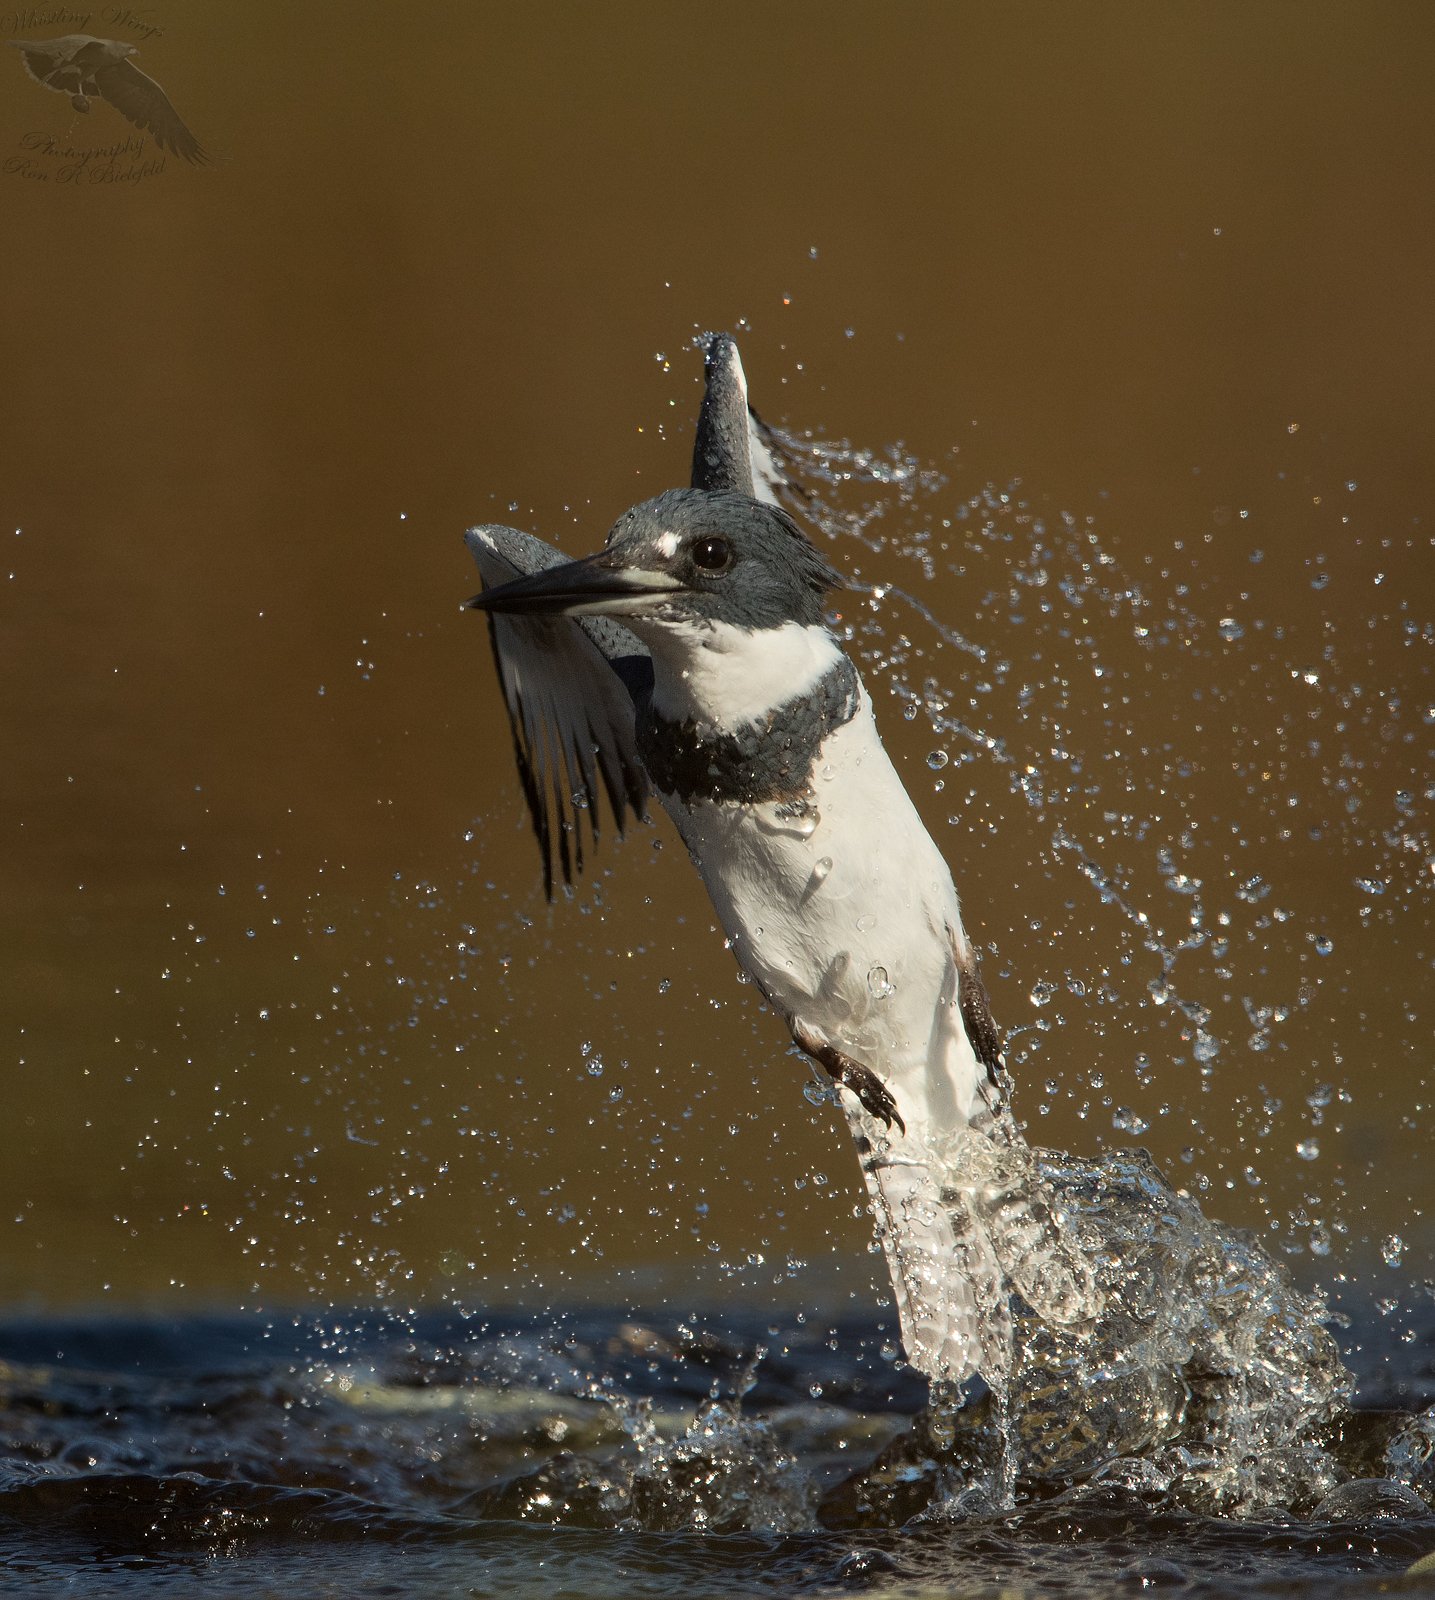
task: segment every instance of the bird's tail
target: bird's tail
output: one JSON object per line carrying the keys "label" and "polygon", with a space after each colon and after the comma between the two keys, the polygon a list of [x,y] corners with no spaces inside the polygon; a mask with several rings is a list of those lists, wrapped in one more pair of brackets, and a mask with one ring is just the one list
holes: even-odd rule
{"label": "bird's tail", "polygon": [[1003,1382],[1011,1366],[1011,1321],[1000,1265],[971,1206],[948,1203],[928,1164],[913,1153],[894,1148],[912,1141],[879,1136],[865,1153],[862,1166],[872,1200],[878,1236],[888,1267],[906,1355],[911,1365],[931,1379],[959,1382],[979,1371],[994,1387]]}
{"label": "bird's tail", "polygon": [[1092,1319],[1100,1306],[1091,1268],[1066,1227],[1036,1160],[1005,1113],[968,1127],[933,1148],[908,1135],[892,1137],[861,1112],[853,1113],[866,1177],[891,1278],[908,1360],[929,1378],[958,1382],[978,1371],[994,1389],[1003,1386],[1013,1364],[1011,1297],[1014,1292],[1041,1321],[1069,1326]]}
{"label": "bird's tail", "polygon": [[988,1236],[1008,1284],[1042,1322],[1066,1326],[1094,1320],[1101,1308],[1101,1296],[1090,1260],[1059,1207],[1054,1191],[1033,1151],[1021,1137],[1008,1110],[1002,1106],[989,1126],[975,1123],[959,1135],[943,1163],[947,1171],[957,1174],[962,1192]]}

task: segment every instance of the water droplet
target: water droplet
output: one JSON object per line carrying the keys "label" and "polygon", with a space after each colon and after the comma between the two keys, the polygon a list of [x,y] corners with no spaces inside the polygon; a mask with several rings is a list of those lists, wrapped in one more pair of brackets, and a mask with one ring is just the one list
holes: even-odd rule
{"label": "water droplet", "polygon": [[1382,1241],[1381,1248],[1382,1257],[1388,1266],[1399,1267],[1401,1263],[1405,1246],[1403,1239],[1397,1234],[1391,1234]]}
{"label": "water droplet", "polygon": [[933,771],[938,771],[944,768],[949,762],[949,757],[946,751],[938,749],[931,752],[927,757],[927,764]]}
{"label": "water droplet", "polygon": [[1296,1153],[1301,1159],[1307,1161],[1314,1161],[1319,1157],[1320,1149],[1318,1141],[1314,1139],[1305,1139],[1296,1144]]}
{"label": "water droplet", "polygon": [[758,807],[755,815],[759,825],[767,832],[777,834],[792,834],[802,838],[811,837],[821,822],[820,812],[808,796],[771,808]]}
{"label": "water droplet", "polygon": [[859,933],[869,932],[876,926],[877,922],[875,915],[868,913],[864,913],[857,918],[855,926]]}
{"label": "water droplet", "polygon": [[810,878],[810,886],[814,888],[826,880],[832,870],[833,862],[831,857],[823,856],[815,863]]}
{"label": "water droplet", "polygon": [[1218,624],[1218,631],[1222,639],[1231,642],[1238,640],[1244,636],[1244,627],[1233,618],[1221,618]]}
{"label": "water droplet", "polygon": [[1219,1039],[1198,1028],[1193,1046],[1193,1054],[1197,1062],[1205,1064],[1212,1061],[1220,1054],[1221,1044]]}
{"label": "water droplet", "polygon": [[1333,941],[1329,936],[1323,935],[1314,936],[1313,942],[1316,953],[1322,956],[1327,956],[1333,952]]}
{"label": "water droplet", "polygon": [[873,998],[880,1001],[885,999],[895,992],[894,985],[890,982],[887,969],[880,965],[875,965],[869,969],[867,976],[867,985]]}
{"label": "water droplet", "polygon": [[1388,885],[1385,880],[1368,877],[1357,877],[1354,881],[1355,886],[1364,892],[1373,896],[1384,894]]}
{"label": "water droplet", "polygon": [[1148,1130],[1150,1123],[1130,1107],[1119,1106],[1112,1113],[1112,1125],[1116,1130],[1135,1136],[1142,1134]]}
{"label": "water droplet", "polygon": [[1031,1004],[1036,1007],[1046,1006],[1057,991],[1056,984],[1046,980],[1041,980],[1034,985],[1029,996]]}

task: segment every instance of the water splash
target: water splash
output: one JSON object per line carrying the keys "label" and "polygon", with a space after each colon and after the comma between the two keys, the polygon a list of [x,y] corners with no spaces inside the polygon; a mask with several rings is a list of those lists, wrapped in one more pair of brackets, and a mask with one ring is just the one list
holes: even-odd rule
{"label": "water splash", "polygon": [[678,1438],[669,1441],[653,1440],[640,1450],[629,1479],[626,1525],[653,1531],[689,1530],[717,1533],[746,1531],[785,1533],[813,1526],[815,1498],[811,1483],[793,1454],[783,1449],[769,1425],[743,1415],[740,1402],[711,1399]]}
{"label": "water splash", "polygon": [[[939,736],[933,790],[950,798],[951,850],[968,903],[987,906],[1003,948],[1022,942],[1078,953],[1062,974],[1032,970],[1029,950],[1012,973],[1045,1014],[1008,1033],[1016,1081],[1059,1034],[1067,1055],[1058,1088],[1083,1120],[1099,1107],[1081,1098],[1080,1070],[1095,1061],[1113,1086],[1098,1106],[1160,1142],[1160,1118],[1182,1119],[1198,1188],[1237,1187],[1291,1255],[1323,1255],[1389,1182],[1351,1136],[1354,1113],[1344,1114],[1319,1194],[1312,1193],[1300,1101],[1267,1088],[1268,1074],[1330,1076],[1365,1124],[1386,1119],[1375,1085],[1346,1077],[1347,1039],[1374,1044],[1337,1016],[1385,1017],[1380,1058],[1398,1055],[1409,1084],[1429,1054],[1415,1003],[1423,940],[1390,932],[1428,927],[1435,872],[1428,771],[1428,699],[1407,692],[1435,637],[1417,591],[1354,586],[1358,564],[1422,548],[1422,533],[1338,527],[1351,567],[1343,594],[1314,595],[1293,576],[1330,519],[1278,471],[1287,499],[1274,507],[1302,536],[1262,551],[1217,508],[1205,535],[1173,538],[1170,552],[1130,566],[1096,519],[1046,508],[1019,483],[962,488],[956,450],[936,468],[897,446],[880,453],[810,436],[780,440],[810,520],[848,548],[882,554],[881,578],[867,601],[844,604],[839,626],[876,696],[885,685],[908,718]],[[983,886],[980,843],[990,832],[1007,840],[1019,881]],[[925,583],[960,578],[961,630],[922,600]],[[1203,1099],[1242,1054],[1250,1067],[1220,1105]],[[1152,1078],[1128,1062],[1158,1060],[1163,1098],[1142,1095]],[[1340,1179],[1359,1158],[1372,1170],[1369,1188]],[[912,573],[909,588],[889,580],[904,562]],[[1372,1244],[1394,1230],[1370,1225]]]}
{"label": "water splash", "polygon": [[[1029,1496],[1085,1480],[1122,1485],[1160,1504],[1210,1515],[1252,1517],[1311,1512],[1348,1472],[1335,1445],[1354,1390],[1319,1299],[1303,1292],[1249,1234],[1211,1222],[1191,1198],[1170,1186],[1145,1151],[1118,1152],[1096,1161],[1018,1147],[976,1152],[969,1136],[952,1147],[963,1174],[959,1204],[983,1189],[997,1201],[984,1219],[1012,1277],[1034,1286],[1046,1316],[1019,1291],[1013,1318],[1014,1355],[1004,1387],[955,1412],[944,1395],[915,1429],[838,1496],[842,1516],[933,1515],[1008,1504],[1013,1481]],[[1412,1487],[1429,1487],[1432,1437],[1428,1420],[1416,1418],[1389,1445],[1386,1470]],[[1006,1195],[1022,1196],[1016,1228],[1005,1231]],[[1045,1196],[1052,1209],[1031,1227],[1032,1193]]]}
{"label": "water splash", "polygon": [[[1138,750],[1150,773],[1145,789],[1105,779],[1072,736],[1082,726],[1134,743],[1140,666],[1161,683],[1160,655],[1174,646],[1227,664],[1235,651],[1253,654],[1271,638],[1259,617],[1197,610],[1198,583],[1138,581],[1124,573],[1089,519],[1041,515],[1016,489],[955,496],[945,475],[894,448],[881,457],[824,440],[781,440],[812,519],[832,534],[916,563],[923,582],[949,567],[977,601],[961,632],[944,626],[921,601],[884,581],[843,621],[848,645],[943,742],[927,759],[943,792],[955,767],[972,771],[964,812],[949,819],[970,836],[1002,796],[973,766],[998,771],[1047,839],[1034,854],[1054,883],[1073,869],[1117,921],[1093,926],[1091,944],[1104,953],[1095,985],[1068,970],[1065,989],[1130,1019],[1136,1007],[1110,981],[1115,965],[1153,970],[1143,986],[1150,1018],[1177,1033],[1203,1093],[1237,1040],[1257,1056],[1288,1047],[1289,1024],[1317,995],[1314,977],[1283,993],[1234,975],[1230,951],[1238,934],[1253,954],[1280,942],[1288,888],[1229,854],[1221,871],[1201,845],[1220,819],[1183,801],[1198,768],[1170,734],[1168,705],[1152,706],[1169,725]],[[995,1141],[983,1130],[923,1156],[948,1176],[941,1196],[958,1274],[978,1297],[997,1450],[959,1492],[1003,1495],[1014,1458],[1026,1476],[1080,1475],[1096,1470],[1205,1510],[1252,1515],[1269,1506],[1313,1505],[1339,1475],[1318,1437],[1350,1391],[1317,1300],[1300,1295],[1256,1239],[1210,1221],[1190,1194],[1171,1189],[1147,1156],[1115,1155],[1090,1164],[1046,1154],[1039,1166],[1011,1126]],[[1238,1145],[1207,1152],[1259,1194],[1261,1156],[1283,1107],[1266,1089],[1239,1097]],[[885,1208],[878,1228],[895,1274],[936,1222]],[[918,1288],[898,1286],[905,1329],[920,1323],[903,1300],[944,1305],[940,1264],[926,1262]],[[1234,765],[1264,810],[1276,760]],[[934,670],[943,644],[975,662],[957,691]],[[1043,1015],[1011,1054],[1027,1059],[1068,1016]],[[1145,1133],[1152,1119],[1106,1095],[1115,1130]],[[1388,877],[1366,870],[1352,880],[1373,916]],[[1313,1251],[1328,1234],[1302,1210],[1285,1227],[1288,1250],[1303,1222]],[[1031,1005],[1047,1011],[1063,986],[1045,977],[1030,987]],[[982,635],[1021,646],[1030,664],[1020,667],[982,643]],[[1335,941],[1320,925],[1306,931],[1310,955],[1327,959]],[[1401,697],[1385,696],[1387,744],[1400,733]],[[1402,834],[1399,844],[1435,864],[1430,837]],[[1404,1241],[1391,1233],[1380,1246],[1387,1264],[1400,1265]],[[919,1330],[908,1346],[917,1365],[936,1372]],[[1313,1139],[1286,1142],[1302,1162],[1320,1153]],[[908,634],[894,605],[917,613],[923,629]],[[1112,671],[1134,642],[1139,667]],[[1281,804],[1299,811],[1300,795],[1285,788]],[[994,1256],[999,1272],[970,1270]],[[1104,1089],[1105,1063],[1089,1082]]]}

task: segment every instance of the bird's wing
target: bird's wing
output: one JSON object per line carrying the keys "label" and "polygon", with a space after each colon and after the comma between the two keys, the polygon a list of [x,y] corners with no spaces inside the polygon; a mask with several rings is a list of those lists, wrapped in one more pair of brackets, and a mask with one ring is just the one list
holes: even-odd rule
{"label": "bird's wing", "polygon": [[65,44],[65,40],[35,41],[10,40],[10,44],[21,52],[24,65],[29,76],[44,87],[60,90],[60,86],[50,83],[48,79],[64,61],[65,51],[56,47]]}
{"label": "bird's wing", "polygon": [[160,85],[126,59],[96,67],[93,76],[101,94],[132,123],[151,134],[159,146],[192,163],[205,164],[208,158],[197,140],[178,114]]}
{"label": "bird's wing", "polygon": [[[584,866],[582,816],[585,811],[592,843],[598,838],[598,785],[601,780],[620,835],[629,809],[643,818],[649,786],[635,743],[633,698],[652,684],[650,653],[627,629],[608,619],[529,616],[490,612],[488,618],[495,660],[508,713],[520,779],[543,859],[545,893],[552,898],[555,850],[565,884]],[[561,563],[568,558],[537,537],[504,526],[486,525],[470,529],[464,537],[488,588]]]}
{"label": "bird's wing", "polygon": [[781,467],[773,433],[750,406],[746,380],[735,341],[727,333],[711,336],[705,348],[705,391],[697,425],[693,457],[692,488],[734,491],[774,505],[799,494]]}

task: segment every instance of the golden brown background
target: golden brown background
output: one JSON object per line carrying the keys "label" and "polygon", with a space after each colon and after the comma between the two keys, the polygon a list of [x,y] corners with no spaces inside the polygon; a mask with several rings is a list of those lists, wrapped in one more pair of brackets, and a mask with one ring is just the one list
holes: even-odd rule
{"label": "golden brown background", "polygon": [[[1095,1152],[1126,1105],[1173,1174],[1207,1176],[1209,1210],[1303,1247],[1312,1220],[1335,1230],[1330,1256],[1292,1255],[1302,1273],[1429,1278],[1431,559],[1435,8],[1417,3],[569,5],[246,5],[139,10],[155,37],[94,11],[86,31],[131,40],[215,161],[96,183],[24,139],[95,149],[133,132],[106,104],[81,118],[0,53],[3,720],[0,792],[5,1154],[0,1166],[0,1288],[11,1305],[520,1297],[816,1292],[835,1259],[864,1296],[870,1273],[851,1151],[721,949],[696,880],[666,827],[629,837],[572,903],[543,906],[480,621],[457,608],[476,583],[457,536],[468,522],[511,519],[582,553],[632,501],[683,479],[699,383],[696,330],[738,328],[756,402],[773,420],[880,451],[896,439],[951,480],[910,515],[907,532],[994,484],[1086,532],[1150,593],[1159,654],[1120,619],[1048,639],[1035,666],[945,567],[921,601],[1040,685],[1102,673],[1132,691],[1115,721],[1074,709],[1065,727],[1092,794],[1051,817],[1011,794],[1006,769],[976,761],[940,796],[924,763],[934,734],[877,688],[891,744],[952,860],[1002,1020],[1053,1025],[1023,1070],[1021,1109],[1042,1141]],[[1190,1035],[1150,991],[1161,964],[1051,841],[1073,821],[1101,866],[1129,873],[1129,904],[1180,927],[1172,870],[1202,877],[1208,914],[1231,913],[1230,955],[1182,957],[1221,1046],[1203,1090]],[[1014,696],[973,690],[965,656],[941,665],[955,713],[1022,747]],[[847,541],[834,558],[870,579],[914,584],[912,563]],[[3,38],[77,31],[46,6],[0,16]],[[1393,1275],[1375,1246],[1398,1230],[1406,1253]],[[1009,520],[1015,564],[1031,526]]]}

